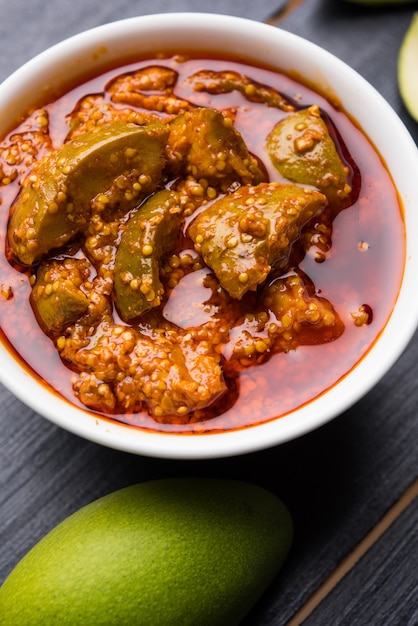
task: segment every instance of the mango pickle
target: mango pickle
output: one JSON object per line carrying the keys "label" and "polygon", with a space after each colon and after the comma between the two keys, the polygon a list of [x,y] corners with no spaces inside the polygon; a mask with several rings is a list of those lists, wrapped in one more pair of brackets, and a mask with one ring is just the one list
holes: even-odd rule
{"label": "mango pickle", "polygon": [[176,241],[181,223],[180,206],[180,199],[177,193],[167,190],[163,190],[156,193],[137,209],[127,223],[121,238],[116,255],[114,288],[116,304],[120,314],[125,321],[132,320],[148,310],[159,305],[163,294],[163,288],[159,275],[160,258],[172,248]]}
{"label": "mango pickle", "polygon": [[90,277],[90,264],[84,259],[66,259],[63,263],[56,261],[47,261],[42,263],[38,271],[37,278],[31,294],[31,303],[38,321],[45,330],[50,333],[58,333],[63,331],[66,327],[79,319],[87,310],[90,301],[81,288],[82,284]]}
{"label": "mango pickle", "polygon": [[288,115],[275,126],[268,136],[266,145],[267,151],[273,164],[281,175],[288,180],[303,185],[310,185],[315,187],[328,197],[329,203],[340,207],[347,206],[350,202],[351,186],[349,180],[349,169],[342,161],[318,106],[314,105],[310,107]]}
{"label": "mango pickle", "polygon": [[253,80],[249,77],[234,71],[227,70],[221,71],[214,71],[202,70],[192,75],[188,80],[193,86],[193,89],[198,92],[205,92],[218,95],[238,91],[250,102],[263,103],[270,107],[276,108],[287,112],[295,110],[295,105],[287,98],[273,88]]}
{"label": "mango pickle", "polygon": [[223,347],[223,353],[227,360],[225,367],[226,373],[230,374],[266,361],[275,353],[286,353],[302,345],[309,345],[328,342],[336,340],[344,332],[344,324],[330,302],[316,293],[314,286],[304,274],[293,270],[280,277],[266,282],[258,295],[257,309],[253,309],[238,319],[229,334],[229,339]]}
{"label": "mango pickle", "polygon": [[85,133],[96,129],[98,125],[102,126],[119,122],[129,123],[143,126],[152,122],[160,121],[157,115],[150,112],[136,111],[128,107],[124,107],[116,106],[106,100],[102,94],[92,94],[82,98],[67,118],[69,129],[65,141],[71,140]]}
{"label": "mango pickle", "polygon": [[[136,412],[145,404],[156,420],[163,422],[172,419],[174,415],[181,420],[187,419],[189,413],[206,407],[218,399],[226,390],[219,356],[208,342],[201,342],[189,332],[175,332],[170,327],[162,326],[155,329],[149,328],[146,335],[134,327],[129,328],[114,324],[109,327],[109,333],[105,333],[103,326],[90,340],[88,346],[78,351],[76,355],[76,365],[82,369],[80,380],[75,383],[74,391],[85,405],[95,410],[113,410],[118,403],[125,411]],[[119,355],[118,367],[107,367],[102,355],[110,352]],[[96,361],[99,367],[92,366]]]}
{"label": "mango pickle", "polygon": [[[325,255],[331,248],[332,223],[339,209],[349,206],[361,182],[354,162],[318,105],[300,107],[305,93],[287,90],[285,82],[263,82],[268,72],[253,75],[248,66],[235,64],[229,69],[212,59],[207,70],[193,62],[179,59],[143,60],[136,70],[131,64],[100,88],[76,92],[74,108],[61,119],[48,109],[40,116],[36,136],[23,126],[0,145],[0,184],[12,185],[6,253],[11,265],[31,278],[30,304],[40,328],[52,341],[63,364],[72,371],[67,386],[78,404],[133,424],[187,425],[193,430],[206,426],[192,426],[233,411],[248,396],[248,415],[253,412],[256,381],[264,380],[257,393],[269,407],[267,378],[255,368],[270,368],[269,359],[305,345],[331,343],[344,332],[344,325],[332,303],[319,295],[305,271],[312,271],[313,246]],[[279,358],[275,383],[290,361]],[[57,148],[56,128],[64,139]],[[310,92],[306,102],[316,101]]]}
{"label": "mango pickle", "polygon": [[176,114],[187,109],[193,108],[191,104],[187,101],[176,97],[173,93],[178,77],[178,73],[172,69],[157,65],[147,67],[137,71],[128,73],[118,77],[106,86],[106,90],[110,95],[112,102],[124,104],[137,107],[145,110],[156,111],[170,115]]}
{"label": "mango pickle", "polygon": [[[270,325],[270,336],[280,335],[279,340],[275,342],[275,351],[282,351],[287,352],[292,349],[296,349],[297,345],[308,345],[333,341],[339,337],[344,330],[344,324],[335,310],[331,302],[315,293],[314,287],[304,276],[293,271],[275,280],[263,289],[263,304],[271,312],[274,328]],[[314,326],[315,333],[310,332]]]}
{"label": "mango pickle", "polygon": [[8,228],[8,238],[10,249],[22,264],[31,265],[53,249],[63,246],[86,227],[92,211],[92,205],[98,195],[108,209],[113,207],[125,211],[132,207],[132,201],[151,193],[160,183],[164,162],[164,148],[168,133],[165,125],[159,122],[144,126],[122,123],[110,124],[84,134],[53,151],[37,162],[22,184],[22,188],[11,210],[11,216]]}
{"label": "mango pickle", "polygon": [[51,139],[48,133],[49,125],[49,120],[47,112],[43,109],[36,109],[33,113],[22,125],[17,132],[13,132],[6,140],[0,142],[0,188],[8,185],[17,179],[22,179],[33,165],[43,155],[52,149],[52,144]]}
{"label": "mango pickle", "polygon": [[202,255],[205,262],[214,272],[223,288],[233,297],[241,299],[247,291],[254,290],[263,282],[274,266],[276,270],[284,269],[287,265],[292,245],[299,238],[301,229],[311,218],[320,214],[327,204],[326,197],[320,192],[293,184],[262,183],[257,186],[245,186],[232,193],[217,200],[198,215],[189,227],[189,234],[194,243],[196,251]]}
{"label": "mango pickle", "polygon": [[170,134],[168,140],[168,148],[171,167],[176,175],[190,176],[195,179],[204,179],[216,187],[220,187],[226,191],[229,186],[236,182],[244,184],[256,184],[264,180],[264,175],[255,158],[251,156],[241,134],[234,128],[232,120],[216,110],[207,108],[199,108],[192,111],[187,111],[177,116],[170,124]]}

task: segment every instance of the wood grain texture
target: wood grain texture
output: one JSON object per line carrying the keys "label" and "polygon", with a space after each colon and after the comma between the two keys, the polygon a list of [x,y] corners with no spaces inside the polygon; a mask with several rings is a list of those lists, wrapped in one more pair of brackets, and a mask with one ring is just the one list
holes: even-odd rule
{"label": "wood grain texture", "polygon": [[[369,559],[368,553],[382,537],[380,544],[384,550],[393,549],[388,546],[387,539],[388,535],[384,536],[389,530],[392,534],[391,527],[408,508],[416,506],[415,501],[418,497],[418,479],[416,479],[371,530],[337,566],[308,600],[300,607],[286,626],[298,626],[314,614],[321,613],[322,608],[325,604],[324,600],[333,594],[336,587],[341,584],[345,584],[349,574],[352,575],[352,570],[363,567],[363,563],[367,563]],[[400,538],[400,543],[411,542],[412,554],[412,566],[411,571],[412,577],[408,577],[408,584],[412,589],[416,588],[418,571],[415,567],[416,563],[415,540],[416,529],[413,527],[413,534],[410,538],[408,533]],[[367,559],[362,558],[367,554]]]}
{"label": "wood grain texture", "polygon": [[[279,495],[288,505],[295,521],[295,542],[286,566],[245,621],[245,626],[284,626],[379,521],[417,477],[418,395],[418,336],[414,337],[404,355],[373,391],[337,419],[298,440],[265,451],[235,458],[200,462],[160,460],[124,454],[78,438],[41,418],[0,386],[0,583],[23,555],[52,527],[83,505],[107,493],[133,483],[162,477],[193,475],[240,478],[262,484]],[[411,505],[308,618],[307,625],[379,626],[412,625],[416,616],[417,504]],[[304,0],[279,25],[322,45],[357,69],[384,94],[418,140],[418,127],[408,116],[397,94],[395,66],[399,44],[414,8],[375,11],[349,7],[341,0]],[[169,10],[207,10],[266,20],[283,5],[279,2],[211,2],[181,2],[156,0],[151,4],[140,1],[119,0],[118,5],[91,0],[72,6],[62,0],[48,2],[15,0],[13,4],[0,1],[0,81],[29,57],[66,36],[107,21],[140,14]]]}
{"label": "wood grain texture", "polygon": [[266,22],[272,14],[276,14],[286,4],[288,0],[239,0],[239,2],[231,0],[172,0],[117,0],[117,2],[105,2],[98,0],[86,0],[70,3],[63,0],[51,0],[47,2],[40,0],[16,0],[12,3],[8,0],[0,0],[0,81],[25,62],[48,47],[82,31],[113,21],[141,15],[160,13],[188,11],[232,15]]}
{"label": "wood grain texture", "polygon": [[381,624],[387,626],[412,626],[418,623],[417,593],[418,589],[418,499],[415,500],[392,525],[387,532],[365,555],[343,580],[323,601],[319,606],[304,622],[305,626],[321,626],[325,624],[333,624],[333,626],[350,626],[354,624]]}

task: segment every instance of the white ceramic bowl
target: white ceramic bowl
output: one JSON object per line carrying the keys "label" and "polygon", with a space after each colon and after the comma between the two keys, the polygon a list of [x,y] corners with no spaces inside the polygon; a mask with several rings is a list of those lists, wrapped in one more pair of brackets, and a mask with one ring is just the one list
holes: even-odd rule
{"label": "white ceramic bowl", "polygon": [[100,72],[101,68],[135,55],[139,58],[162,48],[215,52],[227,56],[242,50],[247,58],[258,64],[277,65],[277,69],[295,73],[337,97],[349,113],[366,133],[385,161],[395,183],[404,207],[407,239],[405,269],[399,295],[392,314],[379,338],[363,359],[337,384],[314,400],[285,416],[254,427],[216,434],[185,436],[145,432],[95,417],[52,394],[23,368],[4,346],[0,345],[0,379],[13,393],[37,412],[58,425],[80,436],[107,446],[133,453],[160,457],[197,459],[235,455],[270,447],[295,438],[322,425],[344,411],[370,390],[398,359],[416,330],[418,317],[418,188],[416,183],[418,156],[416,147],[401,121],[382,97],[357,73],[329,53],[307,41],[277,28],[243,19],[216,15],[187,13],[145,16],[108,24],[77,35],[49,49],[26,64],[0,85],[0,138],[9,130],[10,121],[26,111],[34,100],[41,100],[81,75]]}

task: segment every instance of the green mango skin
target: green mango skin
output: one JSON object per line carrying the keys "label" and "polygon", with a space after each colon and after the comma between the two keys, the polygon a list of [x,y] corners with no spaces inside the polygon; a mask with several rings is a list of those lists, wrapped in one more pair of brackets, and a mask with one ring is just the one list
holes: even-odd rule
{"label": "green mango skin", "polygon": [[[116,255],[115,266],[115,296],[118,309],[123,319],[129,321],[154,307],[159,305],[164,291],[159,276],[160,258],[174,246],[181,225],[180,208],[180,201],[177,194],[169,190],[161,190],[149,198],[138,209],[129,220],[121,238]],[[152,294],[147,298],[138,288],[132,289],[129,282],[122,279],[127,273],[139,283],[146,280],[146,284]],[[151,245],[152,253],[146,257],[142,252],[144,245]]]}
{"label": "green mango skin", "polygon": [[226,479],[174,478],[147,482],[117,491],[86,506],[62,522],[39,542],[18,564],[0,588],[0,626],[154,626],[237,626],[276,575],[288,553],[293,539],[292,521],[286,506],[271,492],[250,483]]}
{"label": "green mango skin", "polygon": [[[163,153],[168,131],[163,123],[154,123],[144,126],[120,122],[116,122],[96,129],[66,143],[37,162],[30,175],[26,178],[13,206],[8,227],[8,239],[11,251],[22,264],[30,265],[55,248],[59,248],[85,229],[91,216],[91,203],[98,194],[108,195],[109,203],[127,211],[132,208],[138,200],[125,195],[125,189],[134,194],[134,185],[139,181],[141,174],[148,174],[149,182],[141,192],[142,198],[154,191],[160,182],[165,161]],[[118,181],[124,185],[120,190]]]}
{"label": "green mango skin", "polygon": [[[204,261],[214,272],[223,288],[233,297],[239,299],[249,290],[254,290],[265,280],[273,265],[284,270],[288,262],[292,244],[299,238],[301,228],[312,218],[320,214],[327,204],[325,195],[317,191],[303,188],[294,184],[273,183],[260,183],[256,186],[243,186],[236,191],[217,200],[207,208],[200,212],[189,228],[189,234],[198,252],[202,254]],[[246,277],[244,281],[240,280],[241,275]]]}
{"label": "green mango skin", "polygon": [[[87,297],[79,287],[78,283],[81,283],[89,277],[89,265],[86,260],[76,259],[67,261],[68,265],[49,261],[44,262],[39,269],[36,282],[31,292],[31,304],[39,323],[48,333],[62,332],[65,327],[74,322],[88,309],[89,301]],[[48,291],[48,286],[55,286]]]}
{"label": "green mango skin", "polygon": [[343,208],[350,204],[351,187],[348,180],[349,171],[340,158],[333,140],[322,117],[318,106],[314,105],[290,114],[276,125],[270,133],[267,139],[266,147],[273,164],[284,178],[300,185],[310,185],[315,187],[327,196],[329,202],[336,208]]}
{"label": "green mango skin", "polygon": [[171,166],[175,175],[182,171],[184,177],[190,174],[196,179],[204,178],[211,184],[226,191],[231,184],[238,181],[244,184],[256,184],[264,179],[264,175],[255,159],[251,157],[247,147],[241,135],[233,126],[231,120],[226,119],[221,112],[208,108],[200,108],[177,116],[170,124],[170,133],[168,141],[168,152],[171,156]]}

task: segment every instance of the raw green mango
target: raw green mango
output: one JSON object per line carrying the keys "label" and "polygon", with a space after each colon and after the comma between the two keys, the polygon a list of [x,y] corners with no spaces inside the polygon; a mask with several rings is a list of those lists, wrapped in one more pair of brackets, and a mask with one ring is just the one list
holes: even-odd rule
{"label": "raw green mango", "polygon": [[288,510],[276,496],[261,487],[239,481],[221,479],[175,478],[149,482],[125,488],[89,504],[68,518],[48,534],[20,561],[0,589],[0,625],[5,626],[137,626],[233,626],[239,623],[271,582],[287,555],[292,541],[292,523]]}
{"label": "raw green mango", "polygon": [[405,34],[400,49],[398,59],[398,80],[399,90],[403,101],[410,115],[418,122],[418,74],[417,70],[418,56],[418,12],[415,12],[406,33]]}

